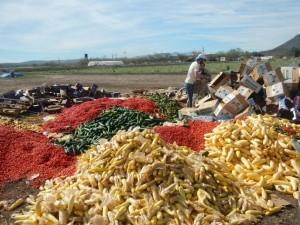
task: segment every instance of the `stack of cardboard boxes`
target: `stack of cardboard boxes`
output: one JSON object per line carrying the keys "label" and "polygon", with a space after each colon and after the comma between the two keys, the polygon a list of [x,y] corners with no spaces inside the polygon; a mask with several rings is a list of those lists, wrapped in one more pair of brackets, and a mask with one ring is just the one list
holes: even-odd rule
{"label": "stack of cardboard boxes", "polygon": [[263,79],[266,90],[266,93],[267,97],[276,101],[276,98],[282,95],[286,95],[286,90],[283,81],[284,81],[283,76],[280,69],[276,69],[278,70],[272,70],[264,74],[263,75]]}
{"label": "stack of cardboard boxes", "polygon": [[285,88],[287,96],[290,97],[298,90],[299,86],[299,80],[300,72],[300,68],[292,67],[281,67],[281,71],[283,76],[284,81],[283,81]]}
{"label": "stack of cardboard boxes", "polygon": [[[232,81],[231,74],[227,76],[228,80],[227,84],[219,87],[214,84],[214,80],[209,84],[210,90],[214,89],[211,93],[213,98],[217,98],[219,102],[217,106],[214,111],[214,115],[217,117],[233,117],[249,106],[247,100],[251,95],[257,88],[250,84],[253,80],[252,78],[248,77],[246,81],[243,81],[248,85],[240,85],[236,90],[234,88],[237,86]],[[217,76],[218,78],[225,75],[222,73]],[[213,87],[217,87],[215,90]],[[241,80],[240,83],[241,84]]]}
{"label": "stack of cardboard boxes", "polygon": [[234,118],[238,114],[247,110],[250,105],[252,106],[256,104],[260,108],[262,108],[269,102],[276,105],[278,102],[278,97],[283,95],[289,97],[293,96],[293,92],[297,91],[299,87],[299,81],[300,69],[291,67],[283,67],[273,70],[270,63],[257,63],[256,60],[251,59],[246,62],[241,64],[239,71],[237,73],[233,72],[230,73],[226,72],[222,72],[215,77],[208,85],[210,95],[203,98],[196,103],[197,108],[191,109],[194,113],[210,115],[214,114],[217,118],[226,117]]}

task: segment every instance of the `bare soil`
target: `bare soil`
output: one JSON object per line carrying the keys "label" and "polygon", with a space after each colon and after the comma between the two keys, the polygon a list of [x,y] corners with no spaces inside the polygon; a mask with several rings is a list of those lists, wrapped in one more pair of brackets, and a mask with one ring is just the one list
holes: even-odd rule
{"label": "bare soil", "polygon": [[172,75],[173,74],[160,75],[156,74],[142,75],[137,75],[124,74],[120,75],[50,75],[42,75],[29,77],[25,77],[14,79],[0,79],[0,93],[12,90],[22,89],[26,89],[45,84],[51,85],[52,84],[58,84],[71,83],[71,84],[80,83],[89,86],[94,83],[99,86],[97,87],[103,88],[108,91],[114,91],[124,93],[130,92],[131,90],[138,89],[151,89],[173,87],[182,87],[185,79],[185,74],[180,75],[176,74]]}
{"label": "bare soil", "polygon": [[[29,195],[36,195],[38,191],[38,189],[34,189],[24,181],[20,181],[16,182],[10,183],[1,188],[0,189],[0,201],[4,201],[3,200],[7,201],[11,204],[15,201],[20,198],[26,199]],[[27,204],[24,204],[19,207],[11,211],[7,211],[2,209],[0,209],[0,224],[3,225],[12,225],[13,223],[11,216],[13,213],[17,213],[20,212],[25,209],[26,205]]]}

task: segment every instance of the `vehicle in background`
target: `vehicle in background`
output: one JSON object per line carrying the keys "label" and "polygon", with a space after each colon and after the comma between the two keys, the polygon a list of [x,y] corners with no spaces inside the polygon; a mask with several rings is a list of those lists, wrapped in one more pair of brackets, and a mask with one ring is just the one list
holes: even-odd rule
{"label": "vehicle in background", "polygon": [[25,75],[19,72],[11,71],[6,71],[4,72],[0,72],[0,78],[12,78],[21,77]]}

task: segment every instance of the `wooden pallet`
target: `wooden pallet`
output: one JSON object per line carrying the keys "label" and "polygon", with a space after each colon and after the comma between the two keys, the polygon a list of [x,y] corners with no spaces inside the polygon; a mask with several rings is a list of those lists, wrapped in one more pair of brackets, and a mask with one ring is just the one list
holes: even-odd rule
{"label": "wooden pallet", "polygon": [[14,99],[0,98],[0,103],[13,104],[15,104],[19,102],[19,100]]}
{"label": "wooden pallet", "polygon": [[26,110],[30,107],[29,106],[18,104],[0,104],[0,108],[6,108],[17,109]]}
{"label": "wooden pallet", "polygon": [[54,105],[50,105],[48,106],[43,108],[43,111],[51,113],[60,112],[63,108],[64,107],[56,104]]}
{"label": "wooden pallet", "polygon": [[21,113],[22,113],[22,110],[18,109],[5,108],[1,108],[3,109],[0,109],[0,114],[6,115],[17,116]]}

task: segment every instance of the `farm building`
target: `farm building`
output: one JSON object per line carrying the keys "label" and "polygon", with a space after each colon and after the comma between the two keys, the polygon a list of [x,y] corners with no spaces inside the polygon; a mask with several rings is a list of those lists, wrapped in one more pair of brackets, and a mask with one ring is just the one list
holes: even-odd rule
{"label": "farm building", "polygon": [[257,57],[253,57],[253,59],[255,59],[257,61],[268,61],[274,58],[272,57],[274,56],[259,56]]}
{"label": "farm building", "polygon": [[90,61],[88,64],[88,66],[107,66],[120,65],[124,65],[123,61]]}
{"label": "farm building", "polygon": [[226,61],[226,57],[220,57],[219,61],[221,62],[225,62]]}
{"label": "farm building", "polygon": [[261,56],[260,59],[262,61],[267,61],[273,59],[273,56]]}

